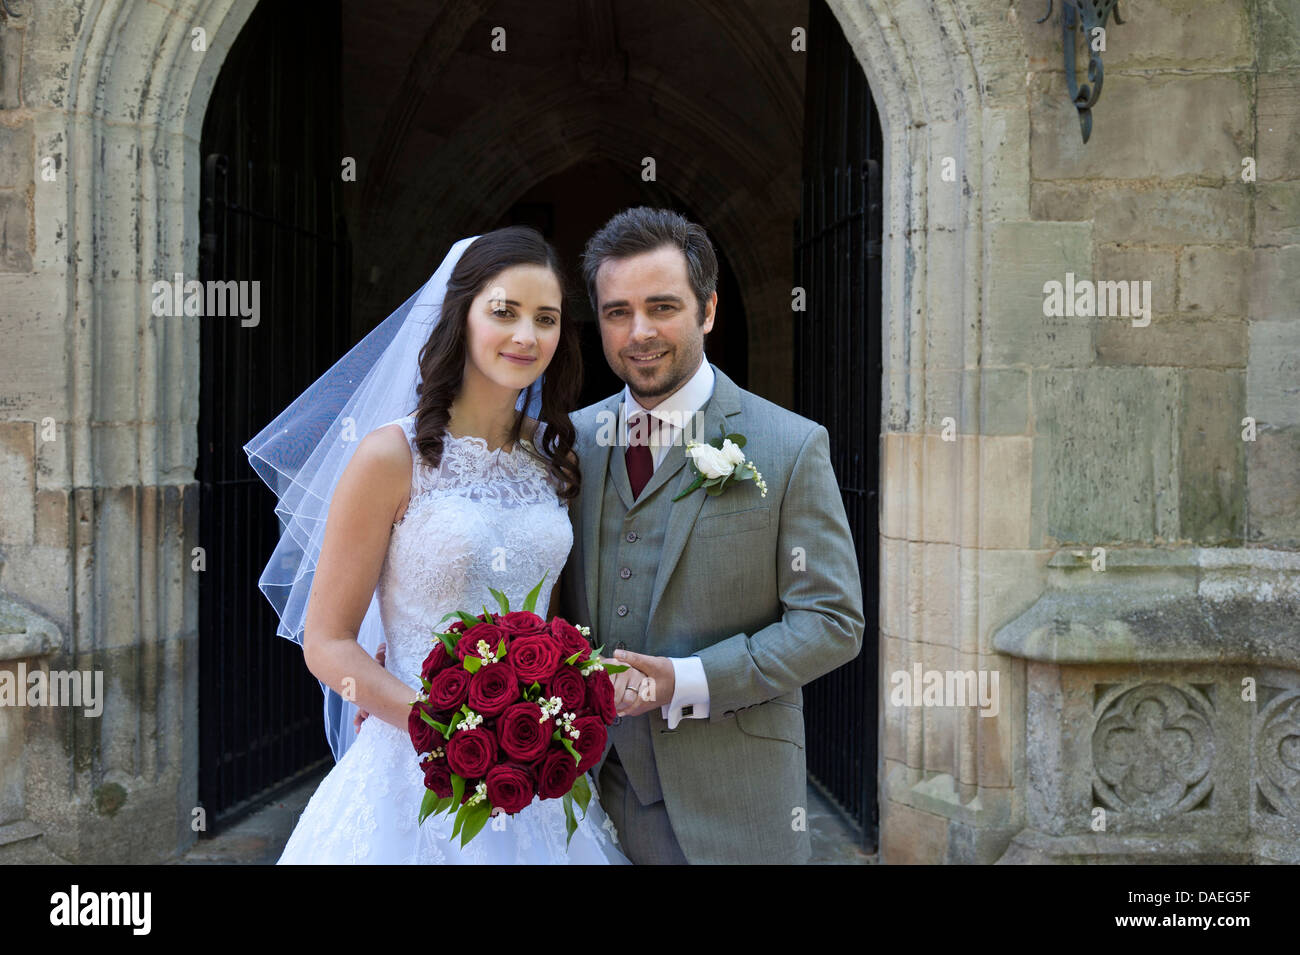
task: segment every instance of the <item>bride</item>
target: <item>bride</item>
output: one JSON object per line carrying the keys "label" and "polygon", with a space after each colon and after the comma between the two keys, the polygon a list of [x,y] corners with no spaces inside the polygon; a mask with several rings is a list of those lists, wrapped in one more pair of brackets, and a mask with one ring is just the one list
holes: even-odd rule
{"label": "bride", "polygon": [[[573,541],[566,508],[581,483],[568,411],[576,404],[581,372],[577,329],[561,319],[562,274],[554,251],[534,229],[510,227],[458,242],[425,286],[334,366],[246,447],[252,465],[277,494],[284,533],[259,583],[281,617],[279,633],[302,644],[307,666],[326,688],[326,721],[337,763],[318,787],[297,823],[278,863],[628,864],[594,795],[568,847],[562,802],[537,798],[517,815],[494,817],[463,849],[451,836],[451,812],[417,823],[425,779],[406,727],[432,633],[448,611],[480,608],[494,586],[517,606],[542,576],[556,583]],[[545,620],[555,591],[544,587],[536,609]],[[351,716],[359,707],[362,721],[352,738]]]}

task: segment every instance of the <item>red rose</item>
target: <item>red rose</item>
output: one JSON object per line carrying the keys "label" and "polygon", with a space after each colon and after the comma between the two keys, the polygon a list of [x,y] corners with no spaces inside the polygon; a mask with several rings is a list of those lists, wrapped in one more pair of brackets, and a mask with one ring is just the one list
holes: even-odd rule
{"label": "red rose", "polygon": [[535,635],[548,632],[547,624],[537,614],[526,611],[513,611],[500,616],[499,620],[500,626],[514,636]]}
{"label": "red rose", "polygon": [[583,653],[578,661],[583,662],[590,656],[590,652],[593,648],[584,636],[569,622],[556,616],[550,622],[550,631],[553,637],[560,642],[561,650],[561,658],[567,661],[574,653]]}
{"label": "red rose", "polygon": [[497,755],[497,740],[492,731],[481,726],[475,729],[455,731],[446,745],[447,761],[452,771],[468,780],[483,777],[496,761]]}
{"label": "red rose", "polygon": [[542,712],[537,703],[521,702],[508,707],[496,720],[502,750],[511,758],[526,762],[532,762],[545,751],[554,731],[554,721],[550,718],[540,722]]}
{"label": "red rose", "polygon": [[544,686],[545,697],[559,696],[562,702],[564,712],[576,712],[583,708],[586,697],[586,685],[579,669],[575,666],[561,665]]}
{"label": "red rose", "polygon": [[412,706],[408,719],[408,731],[416,752],[421,754],[432,751],[442,740],[441,734],[420,717],[421,712],[428,713],[431,718],[436,718],[428,704],[417,703]]}
{"label": "red rose", "polygon": [[601,759],[607,742],[607,731],[605,725],[598,716],[585,716],[574,720],[572,726],[581,733],[577,739],[571,739],[572,744],[583,758],[576,768],[579,775],[593,768]]}
{"label": "red rose", "polygon": [[531,804],[535,791],[533,776],[528,767],[514,762],[503,762],[491,768],[486,775],[487,797],[492,807],[499,807],[504,813],[515,814]]}
{"label": "red rose", "polygon": [[507,636],[506,631],[500,626],[490,623],[479,623],[463,633],[456,647],[457,657],[463,662],[466,657],[472,655],[482,656],[477,647],[479,641],[486,641],[489,649],[489,655],[494,654],[498,646]]}
{"label": "red rose", "polygon": [[616,709],[613,691],[613,685],[608,671],[597,670],[590,673],[586,678],[587,697],[585,705],[606,724],[612,724],[618,715]]}
{"label": "red rose", "polygon": [[577,765],[572,754],[557,744],[547,751],[539,773],[538,794],[544,799],[561,797],[570,791],[579,774]]}
{"label": "red rose", "polygon": [[462,666],[452,666],[444,669],[437,673],[431,682],[429,693],[429,703],[435,710],[455,710],[465,703],[468,697],[471,676]]}
{"label": "red rose", "polygon": [[425,786],[441,798],[446,798],[453,794],[452,782],[450,776],[451,772],[446,756],[425,761],[421,764],[425,777]]}
{"label": "red rose", "polygon": [[545,682],[552,676],[560,662],[560,643],[548,634],[544,635],[518,637],[511,642],[509,653],[511,661],[521,683],[528,685],[534,682]]}
{"label": "red rose", "polygon": [[452,656],[442,642],[438,641],[424,661],[421,673],[423,679],[431,682],[436,674],[451,664],[456,663],[456,658]]}
{"label": "red rose", "polygon": [[472,710],[485,716],[496,716],[503,712],[509,705],[519,700],[519,689],[517,676],[509,660],[484,665],[471,679],[468,695],[469,706]]}

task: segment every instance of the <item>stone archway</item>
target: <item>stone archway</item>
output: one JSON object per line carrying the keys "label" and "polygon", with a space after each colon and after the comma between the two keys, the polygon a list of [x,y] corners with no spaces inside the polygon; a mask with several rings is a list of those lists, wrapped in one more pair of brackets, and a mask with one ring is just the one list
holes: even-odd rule
{"label": "stone archway", "polygon": [[[65,727],[32,747],[34,766],[52,784],[27,807],[56,853],[83,861],[154,861],[191,842],[196,793],[195,650],[198,586],[189,564],[198,522],[194,507],[199,337],[192,322],[150,316],[150,285],[158,276],[197,275],[199,138],[207,100],[225,55],[256,0],[196,0],[180,3],[104,0],[79,24],[76,11],[44,14],[77,39],[68,51],[44,50],[43,70],[62,62],[74,80],[36,124],[37,154],[61,154],[75,175],[36,184],[34,280],[61,303],[67,329],[66,450],[47,462],[67,510],[69,660],[103,668],[121,706],[92,731]],[[1013,84],[992,93],[988,76],[1004,67],[1023,69],[1022,43],[1013,14],[965,24],[952,1],[899,6],[887,0],[830,0],[832,8],[858,54],[877,100],[886,139],[884,179],[888,208],[884,251],[885,397],[882,545],[882,672],[925,656],[927,645],[975,657],[992,652],[979,610],[982,463],[1006,450],[978,435],[981,343],[986,221],[1028,218],[1027,128]],[[1001,720],[993,741],[972,717],[938,729],[887,711],[882,714],[882,847],[886,858],[925,858],[948,817],[972,828],[970,859],[986,858],[1011,822],[1010,720]],[[929,434],[949,415],[959,424],[955,456]],[[961,181],[941,188],[934,170],[942,157],[954,156]],[[915,786],[934,772],[951,779],[951,793],[921,793]],[[206,33],[206,51],[191,48],[195,29]],[[1028,438],[1006,446],[1020,462]],[[932,607],[917,609],[921,584]],[[893,850],[903,840],[920,848]]]}

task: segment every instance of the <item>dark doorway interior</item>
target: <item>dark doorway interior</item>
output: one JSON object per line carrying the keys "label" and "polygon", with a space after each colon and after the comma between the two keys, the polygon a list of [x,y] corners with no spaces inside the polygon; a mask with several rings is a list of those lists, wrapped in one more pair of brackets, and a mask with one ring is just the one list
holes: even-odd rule
{"label": "dark doorway interior", "polygon": [[[493,227],[518,224],[535,226],[556,247],[567,271],[571,293],[566,303],[572,317],[581,323],[584,379],[580,407],[598,401],[622,389],[624,383],[613,374],[604,357],[600,337],[581,270],[581,254],[588,238],[618,211],[640,205],[674,209],[695,221],[702,221],[686,205],[655,183],[639,182],[625,170],[607,162],[583,162],[545,180],[528,190]],[[748,382],[748,329],[738,284],[725,252],[715,241],[719,261],[718,308],[713,329],[705,338],[706,357],[744,388]]]}
{"label": "dark doorway interior", "polygon": [[338,137],[339,0],[279,0],[258,5],[229,55],[213,91],[201,139],[203,161],[201,280],[260,282],[258,323],[245,328],[238,317],[202,317],[199,427],[200,543],[206,549],[207,569],[200,575],[199,672],[200,797],[210,836],[315,768],[332,761],[323,726],[321,686],[305,667],[300,648],[276,634],[277,616],[256,583],[280,533],[273,495],[252,470],[241,447],[349,348],[350,251],[341,209]]}
{"label": "dark doorway interior", "polygon": [[809,44],[820,55],[810,56],[806,87],[802,209],[796,229],[795,275],[806,294],[806,311],[795,313],[795,410],[828,427],[831,455],[857,549],[866,624],[863,649],[857,659],[804,688],[810,777],[859,830],[865,850],[875,852],[878,834],[877,766],[878,646],[878,460],[881,389],[881,130],[866,78],[838,24],[822,0],[810,3]]}

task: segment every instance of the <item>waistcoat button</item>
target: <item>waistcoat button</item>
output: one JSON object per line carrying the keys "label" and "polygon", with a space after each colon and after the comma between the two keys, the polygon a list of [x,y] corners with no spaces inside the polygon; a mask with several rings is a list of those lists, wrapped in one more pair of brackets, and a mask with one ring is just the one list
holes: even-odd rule
{"label": "waistcoat button", "polygon": [[629,579],[631,575],[631,571],[630,568],[624,567],[620,571],[620,576],[624,579]]}
{"label": "waistcoat button", "polygon": [[627,615],[629,611],[627,605],[619,605],[616,612],[621,617]]}
{"label": "waistcoat button", "polygon": [[638,539],[638,535],[633,531],[629,531],[625,538],[629,542],[636,542]]}

